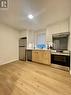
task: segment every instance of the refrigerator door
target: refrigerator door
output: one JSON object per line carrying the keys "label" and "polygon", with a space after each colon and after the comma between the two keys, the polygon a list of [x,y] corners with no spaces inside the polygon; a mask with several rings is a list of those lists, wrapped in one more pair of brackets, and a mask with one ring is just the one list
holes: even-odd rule
{"label": "refrigerator door", "polygon": [[25,56],[26,58],[25,53],[25,49],[27,48],[23,47],[19,47],[19,59],[21,60],[25,60]]}

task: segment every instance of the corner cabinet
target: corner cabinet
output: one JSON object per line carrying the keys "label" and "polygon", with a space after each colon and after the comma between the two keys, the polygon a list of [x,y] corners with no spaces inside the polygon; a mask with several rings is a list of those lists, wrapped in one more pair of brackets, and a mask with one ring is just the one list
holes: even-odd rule
{"label": "corner cabinet", "polygon": [[33,50],[32,53],[32,61],[35,62],[41,63],[49,65],[51,64],[51,55],[49,50]]}

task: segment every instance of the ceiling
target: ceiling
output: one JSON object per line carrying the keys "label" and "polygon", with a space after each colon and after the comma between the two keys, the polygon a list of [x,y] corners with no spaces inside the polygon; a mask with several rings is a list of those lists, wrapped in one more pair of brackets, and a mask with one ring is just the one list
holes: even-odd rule
{"label": "ceiling", "polygon": [[[71,0],[8,0],[8,8],[0,8],[0,22],[8,25],[16,29],[20,30],[29,29],[36,30],[45,28],[48,25],[54,23],[57,21],[63,20],[64,19],[68,17],[69,15],[70,17],[70,8]],[[30,14],[32,14],[34,17],[35,18],[31,20],[26,17]]]}

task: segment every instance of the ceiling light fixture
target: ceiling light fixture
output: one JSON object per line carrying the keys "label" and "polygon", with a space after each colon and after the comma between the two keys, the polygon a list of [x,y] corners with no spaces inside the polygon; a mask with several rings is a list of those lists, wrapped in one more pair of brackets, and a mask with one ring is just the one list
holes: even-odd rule
{"label": "ceiling light fixture", "polygon": [[35,17],[31,14],[29,15],[28,16],[29,19],[33,19]]}

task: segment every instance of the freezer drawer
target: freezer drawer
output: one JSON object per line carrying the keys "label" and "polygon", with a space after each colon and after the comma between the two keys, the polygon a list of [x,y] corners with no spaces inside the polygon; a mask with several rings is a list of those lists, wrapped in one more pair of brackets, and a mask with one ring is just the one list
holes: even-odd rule
{"label": "freezer drawer", "polygon": [[19,47],[19,59],[22,60],[26,60],[25,48],[23,47]]}

